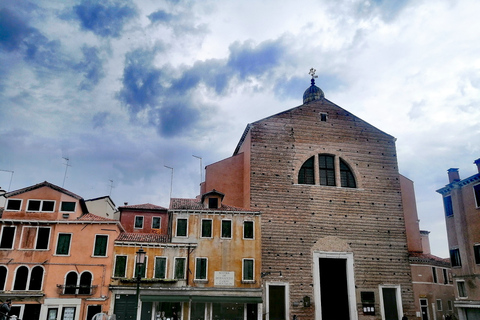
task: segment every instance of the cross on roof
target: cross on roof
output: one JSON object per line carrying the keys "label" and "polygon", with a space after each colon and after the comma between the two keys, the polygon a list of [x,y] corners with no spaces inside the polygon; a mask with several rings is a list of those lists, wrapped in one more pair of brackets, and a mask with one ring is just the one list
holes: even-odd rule
{"label": "cross on roof", "polygon": [[312,68],[311,68],[308,74],[310,74],[312,77],[312,79],[317,78],[319,77],[315,75],[316,71],[316,69]]}

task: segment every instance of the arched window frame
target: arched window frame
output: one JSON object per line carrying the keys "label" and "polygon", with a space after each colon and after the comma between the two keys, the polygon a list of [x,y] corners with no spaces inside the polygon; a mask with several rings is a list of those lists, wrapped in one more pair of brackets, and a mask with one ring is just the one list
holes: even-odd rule
{"label": "arched window frame", "polygon": [[64,294],[77,294],[77,287],[79,276],[77,272],[72,270],[73,271],[70,271],[65,274],[64,283]]}
{"label": "arched window frame", "polygon": [[3,265],[0,265],[0,291],[4,291],[5,289],[8,277],[8,271],[9,271],[7,267]]}
{"label": "arched window frame", "polygon": [[[38,265],[33,267],[30,270],[28,284],[28,290],[34,291],[38,291],[42,290],[44,274],[45,274],[43,266]],[[42,271],[40,272],[42,273],[36,274],[33,273],[38,271],[36,270],[38,270]],[[40,279],[36,278],[39,277]]]}
{"label": "arched window frame", "polygon": [[[14,280],[12,284],[12,291],[26,291],[27,289],[27,285],[29,282],[30,273],[30,269],[26,266],[24,265],[20,265],[15,269],[15,273]],[[20,275],[21,277],[19,277],[19,273],[25,271],[22,271],[26,269],[26,274],[21,273]],[[21,278],[24,277],[24,280]]]}
{"label": "arched window frame", "polygon": [[[348,188],[358,188],[358,182],[356,176],[357,176],[351,165],[343,158],[337,155],[330,153],[320,153],[309,157],[302,163],[297,175],[297,184],[317,185],[324,186]],[[305,174],[305,168],[311,169],[311,162],[313,158],[313,178],[314,184],[310,180],[306,182],[301,176]],[[333,165],[331,164],[333,159]]]}
{"label": "arched window frame", "polygon": [[[79,282],[78,287],[79,285],[79,289],[78,293],[81,294],[91,294],[91,290],[93,281],[93,274],[89,271],[83,271],[80,276],[79,278]],[[87,283],[84,282],[89,282]],[[89,276],[89,280],[88,278]]]}

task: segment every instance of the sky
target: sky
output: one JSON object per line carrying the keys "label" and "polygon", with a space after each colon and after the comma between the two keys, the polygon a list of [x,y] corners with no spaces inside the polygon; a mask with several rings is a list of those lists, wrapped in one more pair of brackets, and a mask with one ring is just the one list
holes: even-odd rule
{"label": "sky", "polygon": [[432,253],[445,258],[448,254],[442,199],[436,191],[448,183],[447,168],[459,168],[462,179],[477,173],[473,160],[480,158],[480,36],[480,1],[432,0],[393,1],[379,0],[256,1],[248,0],[214,1],[151,0],[53,1],[0,0],[0,188],[11,191],[45,181],[61,186],[87,199],[110,195],[116,205],[149,203],[169,207],[169,197],[194,198],[198,193],[204,166],[231,156],[247,124],[302,104],[302,94],[310,84],[309,68],[317,69],[316,84],[324,91],[326,98],[383,131],[396,138],[400,173],[414,181],[421,230],[429,230]]}

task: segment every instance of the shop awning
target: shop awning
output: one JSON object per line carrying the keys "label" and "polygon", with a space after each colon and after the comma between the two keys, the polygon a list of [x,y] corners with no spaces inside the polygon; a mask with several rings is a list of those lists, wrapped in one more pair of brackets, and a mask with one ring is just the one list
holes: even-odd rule
{"label": "shop awning", "polygon": [[141,295],[140,299],[144,302],[188,302],[191,298],[192,302],[213,303],[262,303],[262,297],[248,296],[207,296],[173,295]]}
{"label": "shop awning", "polygon": [[191,298],[187,295],[141,295],[140,300],[144,302],[188,302]]}

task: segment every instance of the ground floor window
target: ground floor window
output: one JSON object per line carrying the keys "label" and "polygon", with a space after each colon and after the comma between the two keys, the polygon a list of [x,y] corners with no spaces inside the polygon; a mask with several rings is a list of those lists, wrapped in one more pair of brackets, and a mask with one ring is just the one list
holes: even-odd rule
{"label": "ground floor window", "polygon": [[181,302],[158,302],[156,308],[156,320],[164,320],[168,319],[173,320],[177,320],[182,319],[181,314],[182,309],[182,305]]}
{"label": "ground floor window", "polygon": [[190,313],[190,319],[199,320],[203,320],[205,319],[206,307],[206,303],[193,303],[191,304]]}
{"label": "ground floor window", "polygon": [[244,303],[212,303],[212,319],[224,320],[244,320]]}

